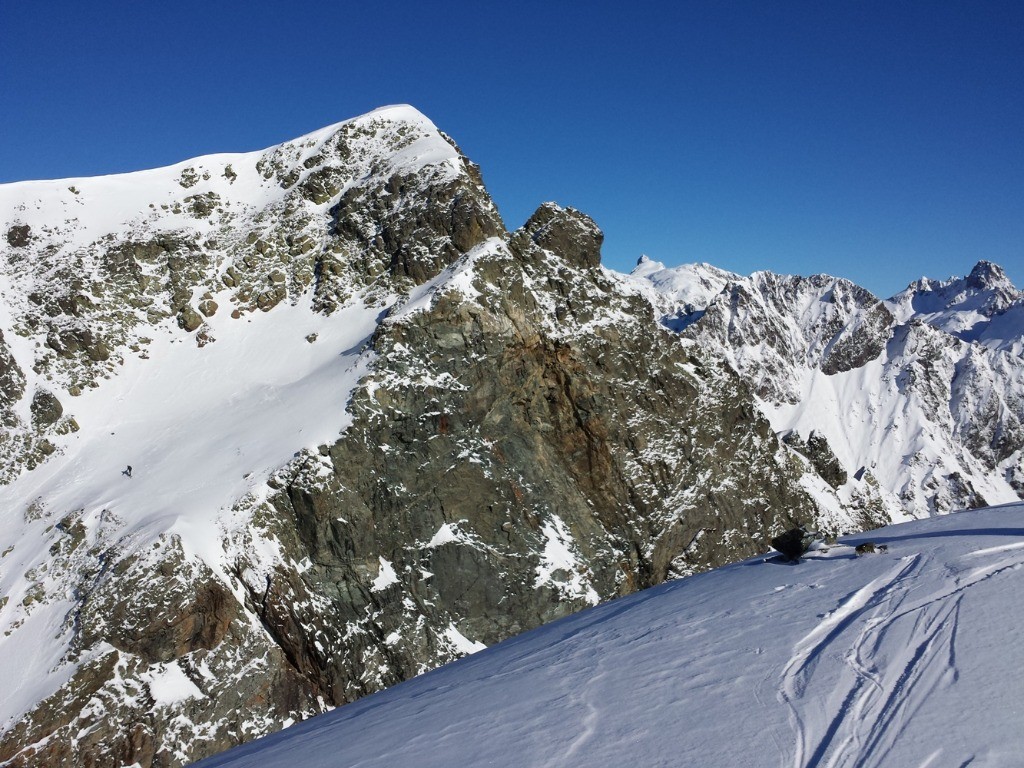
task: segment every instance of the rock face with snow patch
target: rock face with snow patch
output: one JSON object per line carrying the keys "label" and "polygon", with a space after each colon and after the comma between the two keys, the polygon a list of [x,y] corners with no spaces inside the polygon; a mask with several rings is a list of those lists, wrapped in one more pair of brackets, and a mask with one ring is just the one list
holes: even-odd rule
{"label": "rock face with snow patch", "polygon": [[[290,593],[308,595],[301,634],[317,634],[327,650],[304,661],[309,668],[324,668],[322,694],[335,704],[396,680],[420,663],[424,648],[443,657],[459,649],[444,642],[453,635],[488,644],[595,602],[757,550],[762,537],[793,515],[814,515],[813,503],[797,484],[799,476],[732,371],[704,365],[656,322],[642,299],[620,293],[616,281],[571,250],[566,257],[537,245],[532,229],[542,215],[549,235],[563,243],[594,226],[579,214],[547,206],[506,244],[494,240],[473,251],[424,297],[414,312],[395,311],[374,336],[379,363],[351,404],[355,420],[341,440],[313,462],[322,479],[300,470],[274,499],[278,535],[293,528],[299,535],[291,546],[315,565],[301,574],[287,574]],[[346,623],[325,626],[321,599]],[[247,585],[254,600],[265,587],[258,581]],[[283,626],[275,630],[282,638],[295,633]]]}
{"label": "rock face with snow patch", "polygon": [[[255,154],[214,156],[134,175],[0,186],[0,417],[4,421],[0,557],[0,670],[8,691],[0,709],[0,759],[15,765],[133,764],[175,767],[346,702],[588,605],[764,550],[768,539],[799,521],[836,534],[884,522],[895,512],[946,508],[1021,481],[1016,412],[1017,363],[926,325],[897,322],[898,310],[844,280],[757,275],[749,280],[705,266],[670,274],[647,261],[633,278],[600,268],[601,230],[585,214],[547,202],[519,230],[507,232],[474,167],[422,114],[394,106]],[[911,473],[889,475],[850,440],[845,418],[865,418],[876,401],[848,403],[838,395],[855,388],[900,394],[883,408],[922,403],[937,426],[918,441],[952,429],[968,448],[937,470],[925,443],[910,454]],[[805,407],[821,382],[846,382],[824,409]],[[959,411],[942,398],[955,379]]]}

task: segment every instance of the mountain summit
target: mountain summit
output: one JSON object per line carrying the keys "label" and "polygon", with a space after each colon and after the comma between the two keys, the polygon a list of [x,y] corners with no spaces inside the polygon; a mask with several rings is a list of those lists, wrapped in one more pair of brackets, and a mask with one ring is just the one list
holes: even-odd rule
{"label": "mountain summit", "polygon": [[1007,294],[1019,294],[1009,280],[1004,271],[999,265],[984,260],[978,262],[966,278],[966,284],[977,290],[999,292],[1003,292]]}
{"label": "mountain summit", "polygon": [[519,230],[507,231],[474,165],[426,117],[409,107],[388,107],[259,152],[205,157],[137,174],[0,186],[0,484],[0,676],[7,692],[0,706],[0,758],[22,766],[99,764],[179,766],[352,701],[582,608],[763,552],[771,537],[800,522],[831,535],[1018,497],[1024,492],[1021,360],[999,346],[960,338],[834,277],[737,276],[706,265],[669,269],[648,261],[629,277],[600,267],[600,227],[581,211],[545,202]]}
{"label": "mountain summit", "polygon": [[977,341],[989,347],[1005,350],[1019,356],[1023,352],[1019,340],[1024,333],[1024,292],[1017,289],[998,265],[985,261],[979,261],[966,278],[954,277],[941,282],[923,278],[889,300],[888,305],[902,322],[915,317],[966,341]]}

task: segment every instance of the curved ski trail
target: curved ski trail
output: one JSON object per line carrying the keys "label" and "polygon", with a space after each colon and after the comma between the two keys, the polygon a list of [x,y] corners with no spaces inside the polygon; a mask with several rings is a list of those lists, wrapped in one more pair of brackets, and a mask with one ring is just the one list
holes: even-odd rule
{"label": "curved ski trail", "polygon": [[[963,592],[1004,571],[1024,567],[1024,542],[977,551],[960,557],[957,564],[948,567],[940,588],[915,599],[912,590],[923,580],[906,578],[923,571],[930,561],[919,554],[907,556],[887,572],[847,596],[819,624],[796,643],[781,676],[779,698],[788,707],[796,738],[791,764],[796,768],[811,766],[882,766],[911,718],[936,689],[953,685],[958,680],[957,641]],[[834,686],[823,679],[815,689],[811,688],[820,662],[829,657],[843,660]],[[974,565],[979,558],[987,558],[986,562]]]}

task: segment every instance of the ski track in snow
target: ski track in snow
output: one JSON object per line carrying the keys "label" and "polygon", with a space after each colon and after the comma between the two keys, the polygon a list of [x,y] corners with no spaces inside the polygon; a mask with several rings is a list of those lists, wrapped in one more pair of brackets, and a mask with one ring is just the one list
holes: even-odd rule
{"label": "ski track in snow", "polygon": [[603,668],[603,658],[598,660],[597,668],[579,695],[579,700],[586,710],[581,719],[581,732],[572,742],[564,754],[552,760],[548,763],[549,768],[556,768],[567,763],[578,751],[598,733],[598,726],[604,707],[606,696],[602,696],[601,682],[607,675],[607,670]]}
{"label": "ski track in snow", "polygon": [[[844,598],[822,621],[794,645],[792,655],[782,672],[778,698],[788,707],[796,738],[791,763],[796,768],[819,765],[835,768],[846,766],[883,766],[909,721],[937,688],[952,686],[958,680],[957,647],[963,592],[1003,572],[1024,567],[1024,543],[1015,543],[976,551],[960,557],[961,568],[949,567],[943,580],[947,587],[915,599],[912,577],[932,565],[931,558],[919,554],[907,556],[887,572]],[[844,660],[836,683],[814,680],[818,663],[827,656]],[[935,765],[943,752],[939,748],[922,765]],[[957,765],[969,764],[974,756],[962,756]]]}

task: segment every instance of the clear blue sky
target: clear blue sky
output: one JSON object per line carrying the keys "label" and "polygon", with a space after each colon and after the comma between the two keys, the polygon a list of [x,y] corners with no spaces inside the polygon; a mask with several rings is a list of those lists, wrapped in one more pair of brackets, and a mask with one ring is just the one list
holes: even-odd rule
{"label": "clear blue sky", "polygon": [[606,231],[605,264],[628,270],[642,252],[669,264],[703,261],[744,273],[759,269],[801,274],[827,272],[850,278],[885,296],[918,277],[964,274],[982,257],[1002,264],[1019,287],[1024,285],[1024,2],[909,0],[822,2],[424,2],[241,2],[237,0],[157,2],[0,2],[0,182],[110,173],[169,164],[205,153],[259,149],[386,104],[411,102],[454,138],[477,163],[510,229],[521,224],[541,201],[552,200],[589,212]]}

